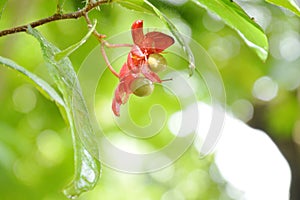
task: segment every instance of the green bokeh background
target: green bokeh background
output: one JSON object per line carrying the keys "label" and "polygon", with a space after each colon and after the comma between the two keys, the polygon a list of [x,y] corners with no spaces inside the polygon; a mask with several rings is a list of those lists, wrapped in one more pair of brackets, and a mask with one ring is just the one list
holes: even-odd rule
{"label": "green bokeh background", "polygon": [[[246,12],[256,10],[258,22],[262,22],[270,43],[270,56],[264,64],[249,48],[236,33],[206,11],[188,3],[176,6],[169,3],[152,2],[171,18],[181,31],[188,34],[204,47],[216,64],[223,79],[227,97],[227,110],[254,127],[265,130],[276,143],[289,162],[293,173],[292,192],[293,199],[300,199],[300,194],[295,188],[299,187],[300,171],[299,155],[300,135],[299,114],[300,56],[293,56],[293,49],[289,49],[292,45],[287,38],[300,37],[300,19],[289,12],[261,1],[243,2]],[[25,79],[9,69],[1,67],[0,73],[0,199],[41,199],[45,200],[66,199],[60,191],[71,179],[73,174],[73,151],[70,133],[54,103],[47,100]],[[160,172],[138,175],[121,173],[104,166],[99,183],[93,191],[84,194],[78,199],[165,199],[230,199],[225,189],[227,183],[219,176],[211,155],[199,161],[197,149],[191,148],[174,164]],[[35,39],[25,33],[19,33],[0,38],[0,55],[9,58],[52,83],[45,66],[39,46]],[[117,34],[128,30],[132,22],[138,19],[143,19],[148,27],[163,27],[162,23],[154,16],[131,11],[114,4],[101,6],[99,11],[93,10],[89,16],[98,20],[97,30],[108,36]],[[0,22],[0,30],[12,27],[52,15],[56,8],[56,1],[42,0],[21,1],[11,0],[6,3]],[[80,40],[87,33],[86,22],[82,19],[52,22],[38,28],[47,39],[62,49]],[[269,77],[278,88],[276,96],[268,101],[263,101],[253,95],[253,88],[257,80],[265,76]],[[84,45],[69,57],[77,71],[84,60],[98,44],[97,39],[91,38]],[[106,73],[103,80],[110,82],[100,91],[105,91],[104,101],[109,102],[117,82],[110,73]],[[82,6],[79,1],[66,1],[65,11],[73,11]],[[132,113],[136,123],[147,124],[149,119],[142,120],[138,114]],[[160,101],[159,87],[157,93],[149,101]],[[179,105],[169,103],[169,109],[176,111]],[[160,140],[152,140],[152,144],[159,146]],[[166,134],[163,139],[169,140],[170,135]],[[99,51],[99,60],[103,61]],[[239,108],[240,102],[245,102]],[[290,54],[283,52],[290,50]]]}

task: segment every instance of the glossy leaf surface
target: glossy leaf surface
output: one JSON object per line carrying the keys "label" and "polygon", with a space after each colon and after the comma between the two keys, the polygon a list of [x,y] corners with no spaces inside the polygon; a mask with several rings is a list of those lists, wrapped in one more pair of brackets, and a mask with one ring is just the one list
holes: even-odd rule
{"label": "glossy leaf surface", "polygon": [[11,60],[0,56],[0,64],[4,65],[5,66],[18,72],[26,77],[32,81],[37,88],[44,96],[53,101],[54,101],[59,105],[64,107],[65,105],[63,100],[60,95],[56,92],[54,88],[52,88],[49,84],[39,77],[18,64]]}
{"label": "glossy leaf surface", "polygon": [[239,34],[250,48],[254,50],[259,57],[264,61],[267,59],[268,55],[269,47],[267,38],[264,32],[258,24],[248,16],[240,6],[233,1],[227,0],[190,0],[198,6],[202,7],[214,13],[220,17],[225,23],[239,33]]}
{"label": "glossy leaf surface", "polygon": [[75,175],[73,181],[68,185],[64,191],[64,194],[69,198],[76,198],[83,192],[92,189],[96,184],[100,175],[100,164],[87,150],[83,145],[80,136],[87,137],[93,134],[93,132],[89,116],[86,106],[77,77],[70,60],[66,57],[58,61],[55,58],[57,53],[61,52],[58,48],[49,42],[36,30],[28,26],[28,33],[34,36],[40,43],[46,64],[50,74],[63,96],[65,103],[66,103],[65,108],[69,124],[71,130],[75,155]]}

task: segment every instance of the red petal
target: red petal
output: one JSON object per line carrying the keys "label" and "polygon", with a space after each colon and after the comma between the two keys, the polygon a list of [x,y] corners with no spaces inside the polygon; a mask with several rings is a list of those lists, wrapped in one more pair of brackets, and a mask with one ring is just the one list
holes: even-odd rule
{"label": "red petal", "polygon": [[148,79],[153,82],[157,82],[160,83],[162,82],[158,75],[150,70],[148,66],[149,65],[144,64],[141,69],[142,74]]}
{"label": "red petal", "polygon": [[160,32],[150,32],[145,35],[145,38],[141,47],[142,48],[146,49],[148,54],[156,53],[160,53],[161,52],[170,46],[174,43],[174,39],[170,36]]}
{"label": "red petal", "polygon": [[116,89],[115,92],[114,100],[120,104],[122,104],[122,95],[121,97],[122,93],[123,93],[121,88],[122,88],[121,84],[119,84]]}
{"label": "red petal", "polygon": [[131,27],[131,30],[133,41],[136,45],[141,45],[143,40],[144,40],[143,25],[143,20],[138,20],[134,22]]}
{"label": "red petal", "polygon": [[130,85],[133,80],[137,77],[137,74],[135,74],[130,71],[129,71],[121,77],[120,75],[120,82],[117,87],[115,91],[114,98],[112,104],[112,109],[115,115],[118,116],[119,116],[120,108],[121,105],[126,103],[128,101],[129,97],[132,92],[130,88]]}
{"label": "red petal", "polygon": [[112,105],[112,109],[114,113],[116,116],[120,116],[120,104],[115,101],[117,100],[113,99]]}
{"label": "red petal", "polygon": [[138,45],[134,45],[131,50],[130,53],[135,57],[140,58],[144,58],[145,56],[145,54],[144,53]]}
{"label": "red petal", "polygon": [[124,77],[130,70],[129,71],[127,63],[124,63],[121,69],[119,74],[119,78],[122,79],[122,77]]}
{"label": "red petal", "polygon": [[126,101],[124,101],[124,96],[126,98],[128,98],[126,92],[125,94],[125,90],[124,83],[120,82],[115,91],[114,100],[113,98],[112,105],[112,109],[115,115],[118,116],[120,115],[120,108],[121,104],[127,103],[126,102],[127,100],[125,99]]}

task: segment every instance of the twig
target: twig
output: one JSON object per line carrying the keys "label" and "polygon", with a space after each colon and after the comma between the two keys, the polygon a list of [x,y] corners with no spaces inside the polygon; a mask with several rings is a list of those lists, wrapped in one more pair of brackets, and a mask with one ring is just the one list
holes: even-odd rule
{"label": "twig", "polygon": [[[104,37],[105,39],[106,35],[101,34],[96,30],[94,30],[93,33],[93,35],[97,38],[101,45],[101,53],[109,69],[112,73],[114,75],[118,78],[119,78],[119,75],[114,69],[110,63],[105,51],[104,46],[111,48],[126,47],[133,47],[133,45],[131,44],[111,44],[104,40]],[[92,29],[92,24],[90,19],[88,15],[88,13],[84,13],[84,17],[88,25],[89,30],[91,27]]]}
{"label": "twig", "polygon": [[[96,29],[93,31],[93,35],[97,38],[101,45],[101,50],[102,56],[103,56],[106,63],[110,71],[118,78],[119,78],[119,75],[114,69],[111,65],[105,52],[104,47],[104,43],[105,43],[103,38],[107,37],[106,36],[102,34],[98,33],[99,32]],[[89,30],[92,26],[91,20],[90,19],[87,13],[84,13],[84,17],[88,25]]]}
{"label": "twig", "polygon": [[55,21],[67,19],[75,19],[79,18],[83,16],[91,10],[97,7],[102,4],[104,4],[110,2],[110,0],[102,0],[94,3],[90,3],[88,4],[83,8],[75,12],[63,14],[59,13],[57,13],[49,17],[35,21],[29,24],[24,25],[15,27],[8,29],[0,31],[0,37],[7,35],[16,33],[20,32],[24,32],[28,30],[27,29],[28,25],[29,25],[33,28],[49,23]]}

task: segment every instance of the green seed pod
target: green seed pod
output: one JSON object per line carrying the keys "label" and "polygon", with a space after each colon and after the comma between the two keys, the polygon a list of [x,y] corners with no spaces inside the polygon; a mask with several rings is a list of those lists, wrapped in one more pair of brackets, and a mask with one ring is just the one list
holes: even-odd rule
{"label": "green seed pod", "polygon": [[153,91],[154,87],[153,83],[149,80],[143,77],[138,77],[130,84],[130,88],[134,95],[135,94],[137,96],[142,97],[150,95]]}
{"label": "green seed pod", "polygon": [[149,59],[148,57],[148,62],[150,69],[154,72],[159,72],[165,70],[167,67],[167,62],[165,58],[160,54],[150,54]]}

